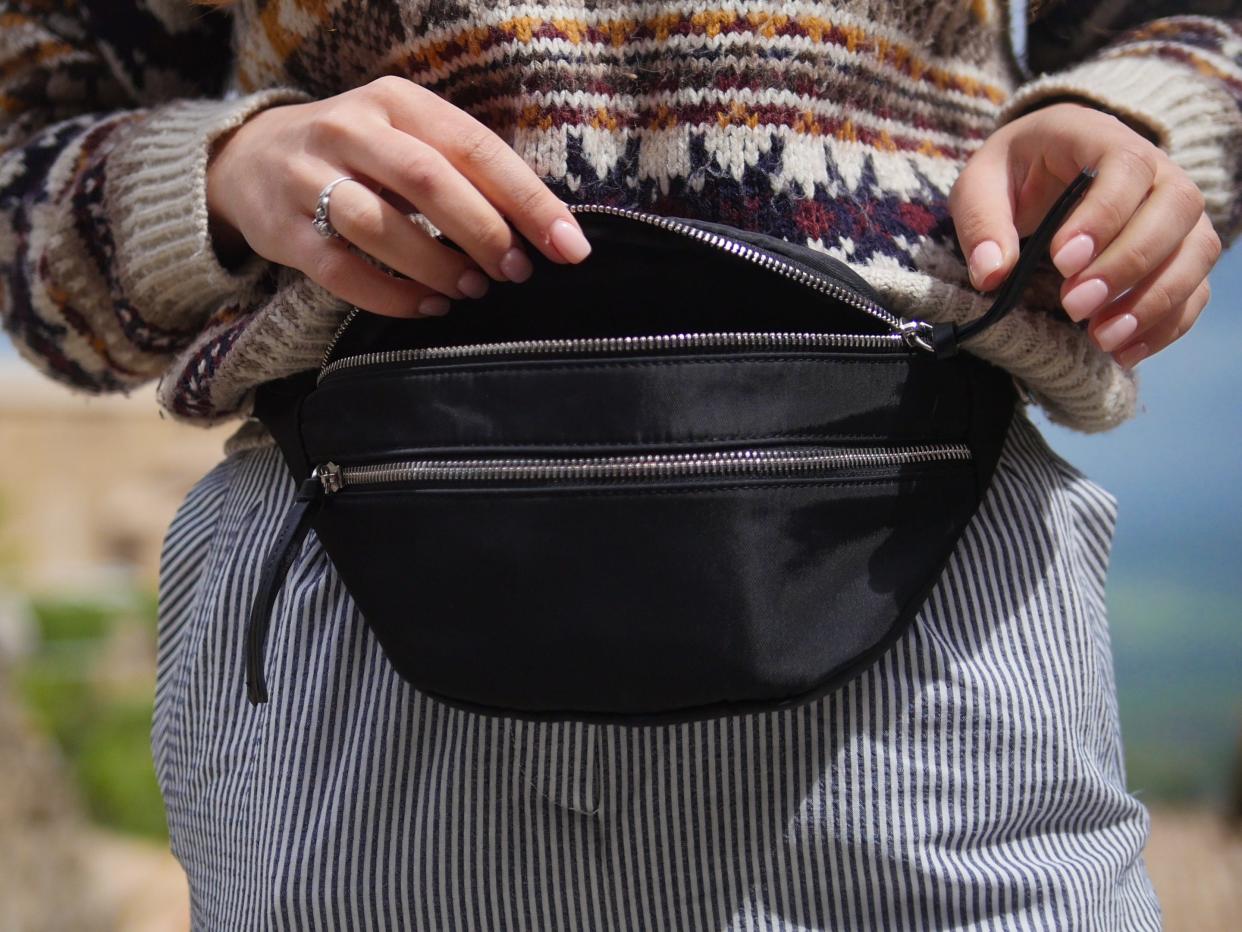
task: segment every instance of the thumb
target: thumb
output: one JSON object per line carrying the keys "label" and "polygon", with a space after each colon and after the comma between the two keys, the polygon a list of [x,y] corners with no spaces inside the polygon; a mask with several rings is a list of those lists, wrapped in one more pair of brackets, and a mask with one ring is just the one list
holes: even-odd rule
{"label": "thumb", "polygon": [[980,291],[989,291],[998,286],[1008,275],[1018,257],[1019,239],[1014,217],[1016,199],[1009,163],[1009,147],[994,136],[971,157],[949,193],[949,208],[963,254],[966,258],[972,284]]}

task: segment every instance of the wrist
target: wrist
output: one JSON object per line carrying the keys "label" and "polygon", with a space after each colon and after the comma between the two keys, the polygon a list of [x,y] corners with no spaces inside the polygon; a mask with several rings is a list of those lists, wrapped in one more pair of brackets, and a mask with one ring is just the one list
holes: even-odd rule
{"label": "wrist", "polygon": [[237,200],[236,189],[230,174],[234,153],[228,146],[235,141],[241,126],[234,128],[216,140],[209,151],[206,172],[206,196],[208,216],[208,233],[214,251],[221,265],[228,269],[238,268],[253,254],[231,209]]}

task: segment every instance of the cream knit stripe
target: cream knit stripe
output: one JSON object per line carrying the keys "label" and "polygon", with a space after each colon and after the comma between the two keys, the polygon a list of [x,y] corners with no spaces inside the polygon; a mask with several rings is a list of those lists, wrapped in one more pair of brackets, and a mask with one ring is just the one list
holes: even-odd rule
{"label": "cream knit stripe", "polygon": [[[1219,83],[1199,73],[1192,65],[1169,61],[1143,52],[1152,48],[1145,44],[1120,46],[1101,57],[1054,75],[1045,76],[1025,86],[1002,108],[1001,119],[1006,122],[1055,98],[1070,96],[1085,99],[1128,120],[1150,127],[1168,156],[1186,172],[1203,193],[1209,216],[1223,239],[1231,239],[1235,234],[1228,217],[1237,198],[1236,183],[1242,158],[1242,117],[1237,103]],[[1242,78],[1235,64],[1211,55],[1212,64],[1231,77]],[[1196,56],[1209,57],[1204,51],[1192,50]]]}
{"label": "cream knit stripe", "polygon": [[[923,191],[927,180],[946,195],[961,169],[960,161],[912,152],[887,152],[860,143],[801,133],[784,126],[773,127],[762,137],[741,127],[703,128],[683,124],[668,130],[637,130],[641,142],[635,167],[635,179],[655,179],[666,194],[672,179],[689,176],[692,139],[701,140],[706,151],[712,154],[721,170],[729,170],[736,176],[777,138],[784,146],[781,167],[769,178],[773,194],[792,186],[808,197],[817,184],[833,196],[857,193],[868,161],[883,189],[898,195]],[[548,130],[517,129],[511,141],[514,149],[542,176],[565,178],[575,191],[582,180],[568,174],[567,159],[571,136],[582,139],[582,148],[596,176],[601,178],[617,163],[629,134],[586,127],[559,127]]]}
{"label": "cream knit stripe", "polygon": [[127,133],[108,156],[106,210],[115,227],[116,269],[124,294],[148,322],[167,329],[194,329],[217,306],[241,300],[268,264],[255,255],[239,269],[231,271],[220,265],[210,241],[206,197],[206,167],[211,144],[256,112],[270,106],[309,100],[309,94],[290,88],[274,88],[233,100],[184,100],[154,109]]}

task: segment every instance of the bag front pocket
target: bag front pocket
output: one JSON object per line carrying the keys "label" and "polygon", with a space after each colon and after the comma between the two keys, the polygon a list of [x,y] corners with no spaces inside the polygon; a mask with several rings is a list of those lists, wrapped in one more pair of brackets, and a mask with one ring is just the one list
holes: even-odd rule
{"label": "bag front pocket", "polygon": [[316,471],[326,493],[314,526],[348,588],[397,671],[417,687],[453,705],[534,718],[681,720],[805,700],[849,675],[903,631],[937,576],[970,512],[975,488],[969,448],[962,443],[881,448],[787,444],[724,450],[596,456],[433,458],[381,463],[324,464]]}

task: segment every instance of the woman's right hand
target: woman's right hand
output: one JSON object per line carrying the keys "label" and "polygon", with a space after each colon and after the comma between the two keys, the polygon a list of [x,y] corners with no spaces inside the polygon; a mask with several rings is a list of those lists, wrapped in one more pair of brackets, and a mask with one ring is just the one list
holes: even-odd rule
{"label": "woman's right hand", "polygon": [[[449,308],[448,298],[479,297],[488,289],[488,279],[522,281],[531,274],[532,266],[508,221],[549,259],[557,263],[582,261],[591,249],[574,217],[522,158],[496,134],[473,117],[421,86],[397,76],[386,76],[326,100],[270,108],[256,113],[216,147],[207,170],[207,199],[213,238],[223,256],[243,254],[246,246],[267,259],[296,269],[350,304],[380,314],[403,317],[442,314]],[[321,189],[344,174],[362,183],[342,182],[331,193],[330,220],[343,239],[321,237],[311,223]],[[465,253],[436,241],[407,215],[418,211]],[[408,279],[395,277],[350,251],[350,243]]]}

